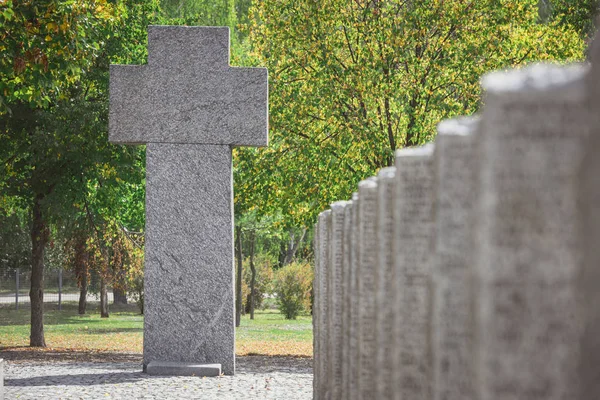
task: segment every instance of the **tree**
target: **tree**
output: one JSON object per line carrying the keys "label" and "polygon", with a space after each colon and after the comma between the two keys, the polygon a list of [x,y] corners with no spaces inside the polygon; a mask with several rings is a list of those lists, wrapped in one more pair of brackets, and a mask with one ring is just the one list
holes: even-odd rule
{"label": "tree", "polygon": [[[43,326],[43,290],[44,250],[49,239],[51,225],[60,229],[65,222],[83,215],[90,224],[94,213],[100,213],[100,207],[94,210],[89,199],[91,193],[98,193],[120,181],[142,182],[144,172],[134,169],[141,150],[110,145],[107,140],[108,68],[110,59],[118,61],[145,54],[145,27],[157,3],[151,0],[145,2],[123,1],[117,5],[108,1],[54,0],[30,1],[4,1],[0,6],[0,20],[3,28],[0,61],[2,107],[0,111],[0,161],[0,186],[3,196],[9,197],[30,214],[32,252],[31,321],[30,346],[45,346]],[[121,38],[130,39],[122,45]],[[108,204],[96,201],[108,208]]]}
{"label": "tree", "polygon": [[304,226],[332,201],[350,197],[359,180],[374,175],[379,168],[393,164],[395,149],[421,144],[433,140],[436,123],[445,118],[476,112],[480,102],[478,81],[481,75],[490,70],[519,65],[532,60],[574,60],[583,58],[583,43],[574,29],[551,21],[546,24],[538,23],[537,0],[471,1],[358,1],[328,0],[317,2],[305,0],[265,0],[254,4],[251,12],[250,41],[262,65],[266,65],[270,72],[270,147],[264,150],[244,151],[239,154],[245,163],[245,184],[236,188],[239,196],[265,210],[280,210],[289,226]]}
{"label": "tree", "polygon": [[540,15],[542,19],[546,21],[553,20],[564,26],[568,26],[576,30],[581,37],[589,42],[595,31],[595,20],[600,10],[600,2],[597,0],[542,0],[540,3]]}

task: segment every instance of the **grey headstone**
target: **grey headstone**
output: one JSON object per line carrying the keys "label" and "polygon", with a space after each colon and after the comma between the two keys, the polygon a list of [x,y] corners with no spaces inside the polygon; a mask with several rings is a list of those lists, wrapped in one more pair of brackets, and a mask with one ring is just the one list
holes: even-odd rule
{"label": "grey headstone", "polygon": [[320,273],[321,268],[320,249],[319,223],[317,217],[317,221],[314,226],[314,234],[313,245],[315,262],[313,280],[313,307],[312,311],[313,335],[313,399],[317,400],[319,399],[320,375],[320,361],[321,353],[319,348],[320,344],[320,305],[321,300],[319,291]]}
{"label": "grey headstone", "polygon": [[582,315],[586,323],[584,328],[581,346],[581,359],[578,371],[581,378],[581,399],[600,399],[600,293],[598,289],[600,282],[600,223],[600,114],[600,60],[600,33],[598,33],[592,44],[590,51],[590,56],[592,64],[591,72],[588,78],[588,99],[591,109],[589,120],[592,129],[589,140],[586,144],[586,151],[580,172],[581,192],[581,220],[583,224],[583,269],[578,282],[578,289],[580,296]]}
{"label": "grey headstone", "polygon": [[375,387],[376,367],[375,360],[377,355],[375,342],[376,338],[375,302],[376,290],[375,271],[378,265],[377,222],[377,210],[378,192],[376,179],[370,178],[359,183],[359,266],[357,275],[358,281],[358,315],[359,319],[358,342],[359,351],[358,370],[358,394],[361,399],[372,398]]}
{"label": "grey headstone", "polygon": [[330,391],[329,359],[328,358],[330,353],[329,346],[329,337],[330,333],[328,323],[330,317],[329,290],[328,280],[331,269],[329,251],[330,253],[331,231],[331,227],[332,221],[331,210],[327,210],[319,214],[319,258],[320,262],[319,277],[319,322],[320,326],[318,334],[319,334],[319,388],[318,399],[328,399]]}
{"label": "grey headstone", "polygon": [[344,245],[343,263],[344,267],[342,277],[342,338],[342,382],[341,399],[350,399],[349,385],[348,383],[351,364],[353,366],[350,348],[350,336],[352,321],[351,303],[353,294],[351,290],[351,281],[353,278],[351,266],[353,259],[352,237],[353,233],[353,210],[354,204],[352,200],[348,201],[344,211]]}
{"label": "grey headstone", "polygon": [[399,344],[394,335],[394,321],[398,308],[397,304],[398,296],[397,288],[394,284],[395,262],[393,251],[394,233],[394,207],[396,194],[395,189],[395,167],[388,167],[379,171],[378,176],[377,238],[378,244],[378,264],[375,269],[376,283],[376,366],[377,370],[374,397],[378,399],[393,399],[394,359],[394,350]]}
{"label": "grey headstone", "polygon": [[221,376],[221,364],[198,364],[174,362],[163,362],[153,361],[148,364],[146,371],[149,375],[169,375],[186,376],[209,377]]}
{"label": "grey headstone", "polygon": [[432,374],[431,369],[432,363],[430,329],[431,321],[431,255],[433,228],[433,177],[432,160],[433,144],[421,147],[398,150],[396,154],[396,176],[395,233],[396,284],[400,298],[397,304],[398,310],[394,333],[399,343],[395,356],[396,363],[394,385],[395,399],[430,399]]}
{"label": "grey headstone", "polygon": [[231,147],[241,145],[267,145],[267,70],[258,68],[233,68],[229,66],[229,28],[150,26],[149,31],[149,53],[147,65],[137,66],[111,65],[110,73],[109,139],[116,143],[147,143],[147,165],[145,291],[144,366],[154,361],[205,364],[221,364],[225,374],[233,374],[235,369],[234,342],[234,275],[233,271]]}
{"label": "grey headstone", "polygon": [[343,343],[342,332],[343,310],[342,304],[343,296],[343,272],[347,266],[344,263],[344,253],[346,250],[344,246],[345,209],[347,206],[347,201],[341,201],[331,204],[331,235],[330,250],[329,254],[330,258],[330,267],[328,277],[328,290],[329,318],[327,322],[329,334],[328,356],[329,368],[328,374],[329,376],[330,397],[333,399],[341,398],[342,386],[342,359]]}
{"label": "grey headstone", "polygon": [[589,133],[585,75],[588,68],[578,66],[534,65],[523,69],[493,73],[484,77],[485,105],[480,126],[481,138],[479,151],[482,157],[480,178],[481,194],[476,212],[475,236],[477,240],[476,259],[474,264],[476,309],[475,317],[476,363],[477,378],[476,399],[578,399],[580,383],[576,372],[580,356],[578,348],[582,323],[577,305],[578,295],[575,282],[581,272],[581,231],[578,216],[578,174],[583,155],[585,139]]}
{"label": "grey headstone", "polygon": [[472,293],[470,271],[471,260],[472,216],[475,199],[474,195],[475,173],[478,168],[474,150],[473,136],[476,132],[478,119],[464,117],[441,122],[438,126],[434,154],[435,200],[435,244],[432,268],[433,298],[432,330],[433,380],[433,400],[466,400],[473,399],[472,386],[473,372],[471,301]]}
{"label": "grey headstone", "polygon": [[2,359],[0,359],[0,400],[3,400],[4,398],[4,360]]}
{"label": "grey headstone", "polygon": [[354,400],[358,399],[359,395],[358,387],[359,373],[358,369],[360,356],[358,343],[359,327],[359,307],[358,284],[358,275],[360,268],[359,264],[360,254],[359,224],[360,218],[359,212],[360,200],[358,193],[354,192],[352,199],[352,225],[351,242],[350,277],[349,310],[350,314],[349,327],[347,335],[348,339],[349,362],[346,376],[345,378],[349,399]]}

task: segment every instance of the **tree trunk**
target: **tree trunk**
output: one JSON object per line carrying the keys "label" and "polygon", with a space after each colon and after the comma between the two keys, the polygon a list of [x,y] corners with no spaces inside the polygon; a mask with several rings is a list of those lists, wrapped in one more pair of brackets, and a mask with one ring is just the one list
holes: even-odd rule
{"label": "tree trunk", "polygon": [[78,312],[81,316],[86,313],[87,302],[88,282],[89,275],[88,270],[89,255],[86,246],[86,239],[85,234],[81,233],[77,240],[75,251],[75,268],[78,285],[80,289]]}
{"label": "tree trunk", "polygon": [[113,304],[119,304],[124,305],[128,304],[127,301],[127,294],[125,290],[121,288],[113,286]]}
{"label": "tree trunk", "polygon": [[306,235],[307,229],[303,227],[301,237],[296,241],[294,232],[290,232],[290,239],[287,248],[285,258],[283,262],[283,266],[290,264],[294,259],[298,250]]}
{"label": "tree trunk", "polygon": [[32,248],[32,265],[30,293],[31,315],[30,342],[30,346],[35,347],[46,347],[44,332],[44,325],[43,318],[44,309],[43,296],[44,284],[43,280],[44,268],[44,250],[49,237],[49,231],[44,221],[40,204],[43,199],[43,195],[37,195],[34,200],[33,209],[33,217],[31,234]]}
{"label": "tree trunk", "polygon": [[86,279],[85,283],[80,286],[80,294],[79,298],[78,313],[83,316],[86,312],[87,302],[87,296],[88,288],[87,281]]}
{"label": "tree trunk", "polygon": [[240,327],[242,308],[242,269],[243,263],[242,256],[242,231],[241,226],[235,226],[236,236],[236,248],[237,268],[236,291],[236,319],[235,326]]}
{"label": "tree trunk", "polygon": [[107,288],[105,280],[102,276],[101,278],[100,285],[100,299],[101,317],[104,318],[109,318],[108,303]]}
{"label": "tree trunk", "polygon": [[250,252],[249,259],[251,272],[250,293],[250,319],[254,320],[254,314],[255,292],[255,285],[256,271],[254,263],[255,241],[255,231],[252,229],[250,237]]}

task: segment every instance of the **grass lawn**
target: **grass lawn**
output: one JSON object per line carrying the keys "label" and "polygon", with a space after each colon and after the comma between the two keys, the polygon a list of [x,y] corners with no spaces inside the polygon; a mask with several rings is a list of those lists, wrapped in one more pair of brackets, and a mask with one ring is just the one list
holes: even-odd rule
{"label": "grass lawn", "polygon": [[[67,349],[87,351],[136,353],[142,353],[143,327],[143,317],[139,313],[135,305],[120,307],[111,306],[110,318],[101,319],[95,303],[88,305],[88,314],[83,316],[77,315],[77,303],[65,302],[62,311],[58,311],[55,304],[49,303],[45,305],[45,336],[47,347],[55,349]],[[287,320],[276,310],[256,311],[254,320],[250,320],[248,315],[242,316],[241,326],[236,329],[236,355],[286,355],[312,357],[312,324],[310,316],[301,316],[296,320]],[[23,309],[16,311],[12,305],[1,305],[0,310],[0,349],[27,346],[29,342],[29,329],[30,309]]]}

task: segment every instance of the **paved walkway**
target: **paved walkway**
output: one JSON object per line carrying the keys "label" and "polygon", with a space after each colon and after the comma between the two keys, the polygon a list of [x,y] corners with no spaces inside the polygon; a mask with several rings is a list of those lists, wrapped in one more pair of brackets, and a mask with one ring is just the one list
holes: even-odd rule
{"label": "paved walkway", "polygon": [[5,366],[5,399],[185,399],[312,399],[312,377],[311,360],[280,357],[251,357],[238,357],[236,375],[213,378],[183,377],[163,377],[151,376],[141,373],[141,365],[133,362],[114,363],[34,362],[8,362]]}

